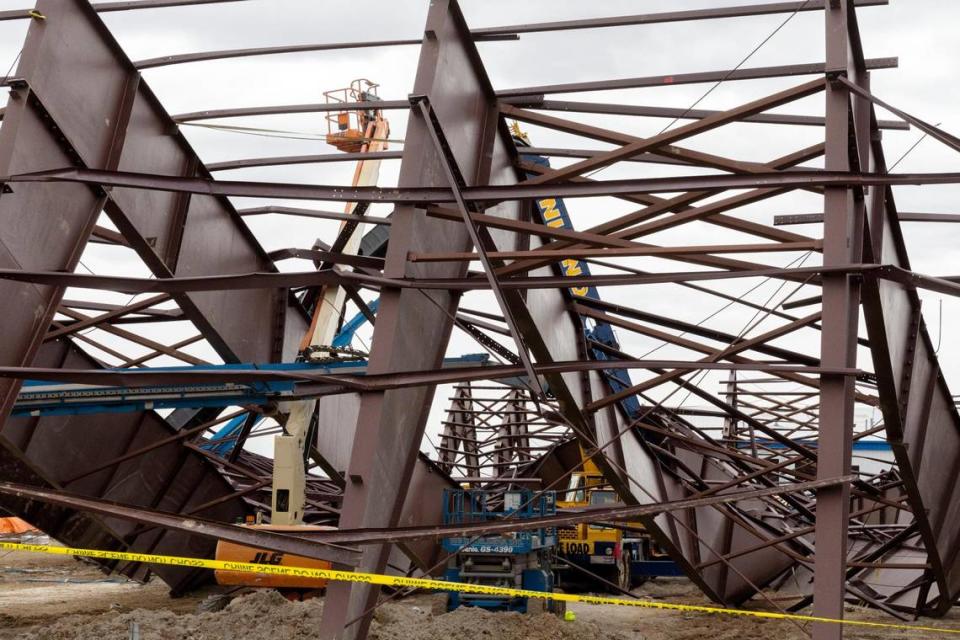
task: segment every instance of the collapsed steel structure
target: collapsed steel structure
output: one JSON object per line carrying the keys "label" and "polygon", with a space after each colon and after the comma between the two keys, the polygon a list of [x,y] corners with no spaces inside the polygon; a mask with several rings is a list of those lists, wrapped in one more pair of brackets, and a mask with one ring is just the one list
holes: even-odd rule
{"label": "collapsed steel structure", "polygon": [[[960,421],[922,318],[917,288],[958,295],[960,284],[911,272],[892,186],[960,182],[957,174],[888,174],[880,132],[909,124],[958,151],[960,141],[872,95],[869,71],[896,66],[895,59],[864,59],[855,7],[887,4],[885,0],[820,0],[470,29],[454,0],[432,1],[423,39],[307,45],[178,55],[134,63],[97,16],[101,12],[238,0],[144,0],[91,5],[85,0],[39,0],[35,12],[0,12],[0,20],[32,19],[17,71],[0,82],[11,90],[0,133],[0,298],[11,301],[1,315],[0,506],[72,546],[209,556],[218,537],[319,558],[367,571],[424,571],[437,569],[441,490],[458,482],[559,487],[588,452],[627,507],[602,514],[605,519],[636,517],[708,597],[735,606],[791,579],[815,615],[841,619],[845,600],[865,603],[900,617],[946,614],[960,593]],[[170,116],[142,78],[139,70],[167,64],[284,52],[419,44],[420,62],[411,98],[354,106],[410,111],[403,149],[379,154],[403,162],[397,188],[367,188],[214,180],[212,170],[350,159],[349,155],[251,159],[206,166],[178,130],[178,123],[227,117],[329,111],[330,105],[273,105]],[[822,11],[826,29],[825,62],[495,90],[474,43],[528,33]],[[308,521],[338,524],[339,531],[302,536],[273,535],[227,524],[269,505],[270,460],[242,449],[248,438],[278,430],[284,407],[243,407],[227,417],[210,408],[81,415],[13,415],[23,379],[88,384],[152,385],[292,382],[294,398],[319,398],[311,460],[325,474],[309,480]],[[295,291],[343,285],[361,310],[370,311],[360,293],[375,291],[380,297],[366,375],[297,371],[217,370],[184,348],[205,340],[226,363],[292,362],[310,319]],[[264,250],[242,218],[267,211],[348,220],[350,215],[272,206],[238,212],[230,196],[358,202],[352,218],[379,228],[379,249],[357,257],[329,248],[304,250],[322,269],[283,274]],[[814,78],[723,112],[554,100],[553,94],[789,76]],[[765,322],[739,334],[577,294],[570,288],[667,285],[756,310]],[[739,122],[822,130],[822,142],[761,164],[681,147],[697,135]],[[739,208],[797,190],[823,196],[822,237],[811,237],[737,216]],[[612,197],[640,207],[584,231],[545,225],[533,203],[540,198]],[[363,585],[332,584],[321,631],[324,637],[364,637],[379,591]],[[156,277],[147,279],[75,273],[87,242],[109,243],[135,251]],[[771,278],[820,295],[763,306],[710,287],[718,280]],[[591,340],[583,328],[596,321],[671,346],[687,356],[655,360]],[[645,235],[705,223],[754,237],[750,243],[683,246],[646,244]],[[563,112],[674,118],[688,122],[644,139],[568,117]],[[508,120],[612,145],[610,150],[516,148]],[[442,366],[453,327],[464,330],[505,362],[453,368]],[[884,435],[896,459],[891,469],[875,475],[851,474],[852,442]],[[434,461],[419,452],[436,385],[456,385]],[[696,175],[615,180],[589,179],[588,173],[620,162],[665,164]],[[152,570],[179,592],[208,578],[185,568],[106,565],[141,580]],[[137,327],[172,320],[188,320],[198,333],[170,345],[143,336]],[[63,298],[66,287],[155,295],[125,306]],[[821,253],[821,265],[782,267],[728,256]],[[458,307],[461,296],[478,289],[493,294],[500,314],[478,314]],[[768,112],[816,94],[826,99],[823,117]],[[133,358],[83,333],[93,327],[150,350]],[[206,438],[213,426],[240,420],[227,454],[217,454]],[[694,266],[693,270],[647,272],[622,262],[646,256]],[[656,395],[664,388],[678,388],[710,406],[697,413]],[[799,333],[819,336],[819,356],[782,344]],[[147,363],[163,354],[195,367],[192,371],[151,370]],[[883,421],[855,429],[854,406],[878,407]],[[725,391],[700,386],[693,373],[727,371]],[[601,265],[605,273],[572,275],[559,269],[569,259]],[[530,162],[531,154],[575,159],[559,169]],[[609,372],[628,370],[641,377],[627,387],[612,385]],[[841,627],[816,623],[813,638],[840,638]],[[394,203],[389,219],[366,214],[367,204]],[[873,368],[858,368],[857,347],[870,353]],[[639,414],[628,415],[620,401],[639,397]],[[106,368],[90,348],[122,361]],[[701,418],[723,422],[721,434],[703,427]],[[876,106],[901,119],[881,122]],[[117,231],[97,224],[103,211]],[[803,165],[823,158],[823,170]]]}

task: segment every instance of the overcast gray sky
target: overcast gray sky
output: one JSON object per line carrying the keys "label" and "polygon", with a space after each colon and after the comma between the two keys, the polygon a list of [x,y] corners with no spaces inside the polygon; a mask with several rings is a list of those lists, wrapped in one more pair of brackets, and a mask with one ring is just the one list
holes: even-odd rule
{"label": "overcast gray sky", "polygon": [[[775,15],[725,20],[525,35],[517,42],[482,43],[479,47],[493,84],[499,88],[732,68],[787,17]],[[248,0],[237,3],[105,14],[107,24],[133,60],[184,52],[286,44],[421,37],[427,0],[372,0],[346,3],[321,0]],[[270,56],[196,63],[145,71],[144,76],[172,114],[223,107],[321,102],[324,90],[345,86],[354,78],[365,77],[380,83],[382,98],[404,98],[412,87],[418,54],[417,46]],[[890,5],[858,11],[867,57],[899,56],[900,68],[873,73],[873,92],[893,104],[953,132],[960,132],[958,73],[960,69],[959,2],[940,0],[892,0]],[[743,4],[764,4],[756,1],[634,0],[461,0],[471,27]],[[818,128],[739,124],[686,141],[685,146],[745,160],[765,161],[818,142]],[[332,152],[321,140],[300,141],[183,127],[205,162],[251,157]],[[822,62],[823,36],[822,12],[798,14],[744,66]],[[905,224],[914,269],[936,275],[959,274],[958,224]],[[672,286],[604,290],[603,297],[695,322],[724,306],[720,300],[691,297]],[[310,245],[314,237],[332,238],[337,223],[265,216],[249,223],[267,249]],[[925,296],[925,315],[935,342],[942,339],[941,358],[949,381],[960,385],[960,336],[952,329],[960,320],[960,303],[943,300],[944,332],[939,321],[940,296]],[[709,87],[694,85],[571,95],[574,100],[688,107]],[[219,174],[223,178],[331,184],[350,182],[352,164],[252,169]],[[698,106],[705,108],[728,108],[804,81],[789,79],[724,83]],[[957,187],[895,188],[899,210],[956,213]],[[782,196],[736,211],[736,215],[770,224],[775,214],[822,211],[820,198],[802,193]],[[899,165],[898,171],[960,171],[960,156],[927,139]],[[757,240],[705,224],[650,236],[650,242],[692,244]],[[629,204],[609,199],[585,199],[569,203],[575,227],[583,229],[632,209]],[[84,255],[85,264],[97,272],[148,273],[130,253],[98,245]],[[325,132],[322,115],[306,115],[231,119],[230,124],[302,132]],[[569,115],[638,136],[652,135],[668,124],[666,120]],[[27,22],[0,22],[0,76],[13,61],[25,34]],[[536,145],[599,148],[603,145],[542,129],[526,127]],[[646,165],[615,166],[597,175],[598,179],[691,173]],[[888,161],[894,161],[919,138],[917,130],[885,132]],[[742,309],[728,309],[710,322],[736,334],[753,315]],[[767,282],[749,296],[757,302],[782,299],[791,289]],[[791,113],[822,114],[822,96],[815,96],[778,110]],[[818,345],[814,332],[789,337],[780,343],[815,353]],[[620,332],[626,351],[640,355],[658,343]],[[677,269],[677,265],[652,259],[634,259],[629,264],[653,270]],[[392,138],[403,139],[406,114],[391,112]],[[387,162],[383,167],[381,185],[395,184],[399,162]],[[451,353],[477,352],[477,346],[459,335],[451,344]],[[797,254],[753,256],[757,260],[784,265],[801,257]],[[714,288],[739,294],[756,284],[733,280]],[[0,0],[0,10],[31,7],[25,0]],[[189,327],[165,327],[163,336],[189,334]],[[814,237],[821,233],[818,225],[791,229]],[[689,352],[663,348],[657,355],[689,357]],[[719,376],[704,383],[717,391]],[[476,293],[477,305],[492,303]],[[283,268],[308,268],[292,261]],[[254,201],[235,200],[239,206],[251,206]],[[339,207],[328,203],[316,203],[317,208]]]}

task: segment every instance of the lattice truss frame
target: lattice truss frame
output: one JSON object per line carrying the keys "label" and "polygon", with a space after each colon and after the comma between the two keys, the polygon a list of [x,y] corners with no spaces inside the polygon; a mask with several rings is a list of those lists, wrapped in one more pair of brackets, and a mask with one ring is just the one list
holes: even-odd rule
{"label": "lattice truss frame", "polygon": [[[0,20],[32,20],[17,69],[0,81],[10,92],[0,131],[0,296],[13,302],[1,314],[0,504],[67,542],[150,551],[212,553],[212,538],[233,537],[369,570],[434,571],[439,565],[439,491],[458,482],[560,489],[587,451],[624,503],[605,518],[638,519],[712,600],[733,606],[779,586],[798,594],[791,607],[842,618],[844,601],[864,603],[899,617],[946,614],[960,591],[960,421],[923,319],[918,290],[957,296],[960,284],[912,271],[900,222],[947,219],[945,215],[897,212],[893,187],[959,183],[956,173],[888,173],[880,132],[911,127],[958,152],[960,140],[872,94],[869,74],[896,66],[896,58],[864,59],[856,13],[886,0],[814,0],[471,29],[454,0],[432,2],[423,39],[330,43],[185,54],[132,62],[100,20],[99,13],[241,0],[146,0],[89,5],[85,0],[39,0],[35,15],[0,11]],[[220,170],[359,160],[353,153],[202,162],[177,126],[288,113],[332,113],[343,105],[280,104],[169,115],[141,76],[142,69],[207,60],[374,46],[420,46],[420,61],[411,97],[351,105],[409,114],[402,149],[377,152],[377,160],[401,160],[397,186],[367,187],[216,179]],[[476,43],[516,39],[526,34],[817,11],[825,17],[824,62],[498,89],[491,85]],[[24,378],[53,383],[147,385],[291,383],[291,399],[318,399],[310,449],[309,520],[340,526],[311,540],[258,534],[222,524],[268,508],[271,460],[243,446],[283,430],[285,404],[85,416],[12,416]],[[309,296],[334,285],[348,292],[347,308],[375,319],[365,373],[225,371],[212,364],[292,362],[310,320]],[[669,85],[703,85],[797,76],[784,89],[723,110],[574,101],[553,96]],[[762,162],[698,151],[697,138],[743,124],[764,131],[803,126],[815,143]],[[313,245],[266,252],[245,220],[267,214],[341,221],[342,231]],[[322,633],[364,636],[378,592],[368,587],[337,584],[330,587]],[[619,212],[584,230],[552,223],[541,203],[594,197]],[[145,277],[89,273],[80,262],[88,242],[122,247],[143,262]],[[663,312],[660,296],[682,295],[735,310],[738,324]],[[880,437],[889,443],[895,461],[879,474],[854,473],[853,443]],[[800,193],[823,203],[823,212],[768,221],[779,196]],[[671,121],[661,132],[643,138],[608,126],[608,115]],[[509,125],[568,135],[571,148],[528,146]],[[481,366],[443,366],[458,339],[490,354]],[[436,448],[421,454],[438,384],[452,403],[434,431]],[[195,571],[156,569],[176,589],[187,590],[206,578]],[[374,230],[368,252],[343,249],[358,223]],[[234,446],[218,454],[208,438],[235,418]],[[270,203],[281,200],[348,204],[348,214]],[[684,244],[709,228],[728,243]],[[784,110],[823,99],[818,116]],[[282,260],[311,260],[312,269],[278,269]],[[836,627],[814,625],[815,638],[838,638]],[[258,198],[264,206],[238,210],[235,198]],[[742,283],[771,285],[759,295],[745,295]],[[143,579],[148,567],[109,567]],[[174,363],[194,367],[170,372],[150,365]],[[785,228],[801,222],[814,236]],[[592,177],[612,167],[618,178]]]}

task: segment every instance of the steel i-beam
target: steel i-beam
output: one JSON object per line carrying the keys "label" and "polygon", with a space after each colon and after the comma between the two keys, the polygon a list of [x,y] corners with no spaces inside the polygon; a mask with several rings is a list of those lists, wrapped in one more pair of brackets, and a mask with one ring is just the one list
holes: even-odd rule
{"label": "steel i-beam", "polygon": [[[814,603],[814,616],[836,619],[843,619],[850,505],[850,486],[836,486],[818,490],[816,505]],[[826,91],[826,170],[847,172],[851,169],[849,140],[850,128],[849,91],[836,78],[847,73],[849,40],[848,21],[848,2],[835,2],[825,7],[826,50],[828,85]],[[817,479],[850,473],[851,468],[855,379],[847,376],[821,375]],[[849,275],[831,275],[822,276],[823,312],[821,339],[821,364],[825,366],[842,366],[856,362],[856,342],[859,314],[859,286]],[[862,246],[857,231],[862,232],[862,207],[855,204],[852,189],[830,187],[824,191],[825,214],[823,260],[826,266],[839,266],[860,261],[856,247]],[[814,623],[813,640],[842,640],[843,628],[837,624]]]}

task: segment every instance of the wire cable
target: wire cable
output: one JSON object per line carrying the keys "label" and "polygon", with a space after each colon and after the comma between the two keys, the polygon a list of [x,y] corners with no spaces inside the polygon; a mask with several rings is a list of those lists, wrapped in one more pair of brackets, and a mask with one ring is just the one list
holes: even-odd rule
{"label": "wire cable", "polygon": [[13,61],[7,70],[4,76],[9,78],[14,69],[19,61],[23,53],[23,49],[21,48],[15,57]]}
{"label": "wire cable", "polygon": [[[907,149],[893,165],[887,169],[887,172],[891,172],[911,153],[930,135],[925,133],[919,137],[917,141]],[[934,127],[941,127],[942,122],[935,124]]]}
{"label": "wire cable", "polygon": [[[676,117],[661,130],[657,135],[661,135],[686,116],[745,64],[802,11],[804,10],[811,0],[805,0],[802,4],[759,43],[732,69],[727,72],[723,77],[718,80],[702,95],[681,114]],[[605,166],[585,175],[584,177],[590,177],[610,167]]]}

